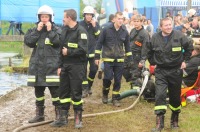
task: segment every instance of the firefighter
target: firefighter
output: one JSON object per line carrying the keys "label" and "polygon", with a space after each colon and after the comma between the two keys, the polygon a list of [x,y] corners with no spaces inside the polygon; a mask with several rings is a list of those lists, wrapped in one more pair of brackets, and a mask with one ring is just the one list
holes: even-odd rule
{"label": "firefighter", "polygon": [[198,74],[200,63],[200,41],[199,44],[194,45],[194,49],[192,53],[192,55],[190,59],[186,65],[186,67],[187,68],[183,69],[183,79],[182,83],[184,87],[188,87],[192,86],[195,82],[198,76]]}
{"label": "firefighter", "polygon": [[[34,86],[35,90],[36,102],[36,115],[33,119],[29,120],[29,123],[33,123],[37,122],[44,121],[44,105],[45,97],[44,92],[46,87],[48,87],[50,91],[52,98],[53,105],[55,106],[55,112],[56,110],[57,111],[59,103],[58,93],[59,83],[59,76],[57,76],[58,63],[59,57],[59,37],[61,33],[61,29],[57,27],[54,23],[54,16],[52,8],[46,5],[40,7],[37,13],[38,18],[37,27],[33,28],[34,29],[29,29],[24,38],[24,42],[28,47],[33,48],[33,51],[30,60],[29,64],[28,79],[28,86]],[[58,113],[56,112],[56,117],[58,117]]]}
{"label": "firefighter", "polygon": [[[150,37],[148,33],[144,28],[142,24],[143,24],[143,20],[142,16],[138,14],[139,15],[136,15],[132,16],[132,20],[134,23],[134,28],[131,30],[130,35],[130,40],[132,53],[133,59],[133,64],[130,68],[130,66],[126,66],[123,74],[127,82],[129,82],[131,85],[131,89],[139,89],[141,86],[141,71],[142,69],[138,67],[139,62],[143,63],[141,58],[141,54],[144,52],[147,52],[145,51],[145,47],[144,45],[149,42],[149,39]],[[124,62],[128,62],[127,60]]]}
{"label": "firefighter", "polygon": [[82,97],[82,84],[83,78],[85,75],[85,64],[87,57],[87,31],[76,21],[77,19],[77,14],[75,10],[74,9],[64,10],[64,16],[63,20],[64,26],[62,30],[61,38],[60,39],[61,43],[60,58],[59,64],[58,75],[60,75],[60,87],[59,92],[60,106],[61,106],[59,110],[60,114],[59,119],[50,124],[54,127],[66,126],[68,123],[68,112],[70,108],[70,103],[74,104],[73,105],[74,113],[74,118],[75,128],[81,128],[82,126],[82,113],[83,109],[82,106],[83,102]]}
{"label": "firefighter", "polygon": [[[86,30],[88,34],[88,55],[86,63],[86,69],[87,71],[87,65],[89,62],[89,74],[87,78],[88,79],[83,82],[83,97],[85,97],[89,94],[91,95],[92,93],[91,88],[94,81],[94,79],[98,69],[98,67],[99,66],[95,65],[94,59],[96,43],[100,33],[100,28],[99,24],[95,21],[93,17],[94,17],[94,8],[90,6],[86,6],[83,11],[84,20],[80,21],[80,25],[84,27]],[[87,84],[87,80],[88,82],[88,87],[86,86]],[[87,76],[87,72],[86,71],[86,76]],[[85,83],[86,85],[84,85]]]}
{"label": "firefighter", "polygon": [[[154,108],[156,116],[156,128],[152,129],[153,132],[161,131],[164,127],[164,115],[166,112],[167,107],[166,102],[167,91],[168,89],[169,101],[169,107],[172,111],[170,124],[172,129],[175,129],[179,127],[178,124],[179,113],[181,112],[181,102],[180,98],[181,90],[181,85],[183,73],[183,71],[184,67],[185,69],[186,63],[189,59],[193,48],[191,44],[189,44],[189,42],[186,36],[179,31],[173,30],[172,27],[172,20],[169,18],[163,18],[160,23],[161,32],[154,34],[151,40],[151,42],[146,45],[147,49],[145,54],[143,54],[142,58],[144,61],[146,57],[147,58],[149,59],[151,65],[157,65],[155,71],[155,86],[156,84],[155,108]],[[139,64],[140,68],[143,64]]]}
{"label": "firefighter", "polygon": [[[119,91],[120,91],[122,74],[123,74],[124,55],[128,56],[128,58],[131,63],[132,59],[132,55],[130,47],[129,36],[128,31],[122,26],[123,22],[123,13],[119,12],[118,11],[115,15],[115,23],[114,23],[107,27],[105,27],[100,35],[97,46],[95,52],[95,62],[98,66],[99,65],[101,49],[102,51],[102,59],[104,63],[104,70],[103,89],[103,93],[102,102],[106,104],[108,101],[108,95],[111,83],[111,81],[114,76],[114,82],[112,95],[112,99],[113,105],[118,107],[120,106],[119,99],[120,96]],[[125,53],[124,51],[125,48]]]}

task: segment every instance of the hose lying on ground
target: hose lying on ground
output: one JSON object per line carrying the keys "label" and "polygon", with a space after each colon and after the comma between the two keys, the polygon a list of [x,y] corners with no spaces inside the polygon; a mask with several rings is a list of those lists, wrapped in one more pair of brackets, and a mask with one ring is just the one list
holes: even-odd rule
{"label": "hose lying on ground", "polygon": [[[148,81],[149,76],[149,72],[148,71],[144,71],[143,74],[144,75],[144,79],[142,87],[140,93],[138,97],[133,103],[133,104],[126,108],[118,110],[112,111],[103,112],[99,113],[87,114],[83,115],[84,118],[93,117],[99,116],[100,115],[104,115],[116,113],[127,111],[133,108],[138,102],[145,88]],[[16,128],[13,132],[18,132],[25,129],[32,127],[34,127],[46,124],[53,122],[53,120],[47,120],[47,121],[35,123],[34,124],[30,124]],[[70,117],[68,118],[69,120],[74,119],[74,117]]]}

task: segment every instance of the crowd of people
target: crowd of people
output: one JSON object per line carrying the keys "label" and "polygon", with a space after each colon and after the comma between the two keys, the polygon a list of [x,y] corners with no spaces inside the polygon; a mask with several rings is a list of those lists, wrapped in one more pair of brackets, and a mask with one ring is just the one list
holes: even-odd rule
{"label": "crowd of people", "polygon": [[[174,17],[168,16],[160,20],[159,31],[154,34],[154,28],[150,19],[146,19],[145,15],[140,15],[137,10],[133,9],[133,15],[129,17],[127,9],[123,12],[117,12],[109,16],[109,21],[105,23],[106,13],[103,8],[99,15],[94,8],[90,6],[86,6],[83,11],[83,15],[84,19],[77,23],[77,14],[75,10],[69,9],[64,11],[63,26],[62,28],[57,27],[54,22],[54,14],[51,7],[44,5],[38,9],[38,19],[37,26],[26,33],[24,41],[26,45],[33,49],[29,67],[28,85],[35,87],[36,105],[36,116],[28,122],[33,123],[44,121],[44,103],[45,99],[44,90],[48,87],[52,97],[52,102],[55,107],[55,121],[50,124],[53,127],[59,127],[68,125],[68,116],[71,102],[73,104],[75,128],[82,128],[83,99],[91,95],[95,90],[92,89],[96,74],[98,73],[98,78],[102,78],[102,70],[104,74],[102,88],[102,102],[107,105],[109,92],[112,91],[112,100],[113,106],[120,107],[120,97],[121,81],[123,76],[130,84],[132,89],[140,89],[142,84],[142,69],[145,65],[146,60],[150,61],[150,65],[155,65],[155,102],[156,126],[152,131],[161,131],[164,127],[164,117],[167,107],[166,101],[167,93],[169,96],[169,107],[172,111],[170,123],[173,130],[179,128],[178,121],[179,114],[181,111],[181,104],[180,95],[182,82],[188,86],[192,85],[196,79],[199,65],[200,43],[195,41],[196,44],[193,49],[193,41],[189,37],[199,31],[199,24],[198,19],[193,10],[188,12],[190,16],[186,18],[178,14]],[[111,82],[114,79],[113,89],[111,90]]]}

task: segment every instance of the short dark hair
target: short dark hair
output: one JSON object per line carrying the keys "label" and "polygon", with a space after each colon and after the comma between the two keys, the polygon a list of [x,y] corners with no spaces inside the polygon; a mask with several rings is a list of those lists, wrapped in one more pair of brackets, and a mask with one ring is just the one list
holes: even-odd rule
{"label": "short dark hair", "polygon": [[163,23],[163,21],[168,21],[168,20],[172,22],[172,19],[168,17],[161,19],[160,23],[160,27],[162,27]]}
{"label": "short dark hair", "polygon": [[117,16],[118,15],[123,16],[123,13],[121,12],[116,12],[115,15],[116,18]]}
{"label": "short dark hair", "polygon": [[111,22],[114,18],[115,17],[114,14],[110,14],[109,17],[109,21]]}
{"label": "short dark hair", "polygon": [[67,9],[69,10],[64,10],[64,12],[65,12],[67,17],[69,17],[74,21],[78,20],[77,19],[77,12],[73,9]]}

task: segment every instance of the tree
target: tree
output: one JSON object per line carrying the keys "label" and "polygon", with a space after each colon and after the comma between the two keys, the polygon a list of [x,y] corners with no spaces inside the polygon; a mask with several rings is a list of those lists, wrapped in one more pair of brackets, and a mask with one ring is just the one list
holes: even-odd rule
{"label": "tree", "polygon": [[83,9],[84,9],[86,5],[84,4],[83,0],[80,0],[80,19],[83,19]]}

